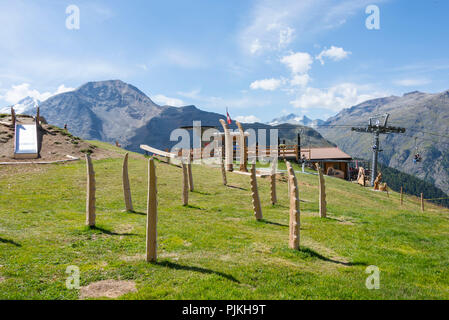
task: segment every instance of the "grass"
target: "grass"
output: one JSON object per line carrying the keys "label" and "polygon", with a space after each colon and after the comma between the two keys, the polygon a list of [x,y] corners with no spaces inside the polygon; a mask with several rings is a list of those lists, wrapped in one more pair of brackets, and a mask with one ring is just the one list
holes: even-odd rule
{"label": "grass", "polygon": [[[142,155],[130,154],[129,165],[132,195],[136,213],[123,212],[124,205],[121,183],[122,160],[118,158],[94,161],[97,185],[97,229],[85,228],[85,197],[86,169],[84,161],[45,166],[0,167],[0,299],[78,299],[79,290],[66,290],[66,268],[73,264],[81,269],[81,285],[108,279],[135,280],[138,291],[125,295],[122,299],[449,299],[449,210],[428,204],[424,213],[420,212],[417,198],[406,198],[403,208],[399,206],[399,195],[391,192],[389,196],[334,178],[326,177],[329,218],[319,219],[317,177],[313,175],[298,174],[301,203],[301,251],[288,250],[288,203],[286,182],[278,182],[278,205],[269,204],[269,179],[258,179],[265,221],[257,222],[253,216],[248,175],[228,174],[229,187],[222,186],[220,169],[193,165],[195,191],[189,194],[189,207],[181,206],[181,169],[157,162],[158,190],[158,263],[145,263],[145,245],[147,161]],[[365,287],[366,267],[374,264],[381,269],[379,290],[369,290]],[[117,150],[114,146],[96,142],[90,142],[99,147]]]}

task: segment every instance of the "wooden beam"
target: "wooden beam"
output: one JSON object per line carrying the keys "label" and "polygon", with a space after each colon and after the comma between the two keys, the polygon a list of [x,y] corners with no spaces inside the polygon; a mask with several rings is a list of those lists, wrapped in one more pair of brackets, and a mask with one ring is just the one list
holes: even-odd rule
{"label": "wooden beam", "polygon": [[133,212],[132,198],[131,195],[130,185],[128,171],[128,153],[126,153],[124,158],[122,172],[122,176],[123,188],[125,205],[126,211]]}
{"label": "wooden beam", "polygon": [[188,204],[189,187],[188,176],[188,171],[187,166],[184,160],[182,162],[182,171],[183,175],[182,186],[182,202],[183,206],[187,206]]}
{"label": "wooden beam", "polygon": [[287,166],[288,178],[290,182],[290,192],[289,196],[290,200],[289,223],[289,248],[296,250],[299,250],[300,242],[300,220],[299,193],[298,189],[297,180],[293,168],[289,162],[286,163]]}
{"label": "wooden beam", "polygon": [[320,163],[316,163],[317,171],[318,169],[319,179],[319,207],[320,217],[322,218],[326,218],[327,214],[326,192],[325,189],[325,181],[322,170],[319,164]]}
{"label": "wooden beam", "polygon": [[225,167],[224,162],[222,157],[220,155],[219,160],[220,158],[220,163],[222,175],[223,183],[226,187],[227,184],[227,180]]}
{"label": "wooden beam", "polygon": [[239,121],[235,121],[238,128],[240,134],[238,138],[239,139],[240,153],[240,171],[244,172],[248,172],[247,167],[247,162],[248,156],[247,147],[244,130],[240,122]]}
{"label": "wooden beam", "polygon": [[144,150],[151,153],[166,157],[171,158],[177,158],[177,155],[173,153],[163,151],[146,145],[140,145],[140,149]]}
{"label": "wooden beam", "polygon": [[271,166],[271,177],[270,175],[271,183],[271,201],[272,205],[276,204],[277,203],[276,184],[276,173],[277,161],[277,157],[274,157]]}
{"label": "wooden beam", "polygon": [[194,190],[193,178],[192,169],[192,165],[190,160],[187,165],[188,171],[188,179],[189,185],[189,189],[192,193]]}
{"label": "wooden beam", "polygon": [[148,164],[148,186],[147,209],[147,219],[146,242],[146,262],[155,262],[157,259],[157,188],[155,166],[154,159],[150,158]]}
{"label": "wooden beam", "polygon": [[90,227],[94,227],[96,222],[96,208],[95,204],[96,200],[95,196],[96,188],[95,174],[93,166],[92,161],[89,154],[86,154],[87,176],[87,184],[86,207],[86,225]]}
{"label": "wooden beam", "polygon": [[251,171],[251,185],[252,197],[253,211],[255,216],[257,220],[262,220],[263,218],[261,207],[260,198],[259,198],[257,182],[256,173],[256,168],[255,164],[252,164]]}
{"label": "wooden beam", "polygon": [[225,120],[221,119],[219,120],[224,130],[225,136],[225,144],[224,142],[225,148],[225,160],[226,170],[229,171],[233,171],[233,139],[230,133],[230,130],[228,125]]}

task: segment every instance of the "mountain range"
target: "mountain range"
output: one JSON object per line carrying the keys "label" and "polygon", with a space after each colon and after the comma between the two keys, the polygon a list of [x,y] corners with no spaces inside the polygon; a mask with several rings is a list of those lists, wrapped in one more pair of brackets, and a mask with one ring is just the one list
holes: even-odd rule
{"label": "mountain range", "polygon": [[[444,92],[431,94],[415,91],[400,96],[393,96],[366,101],[358,105],[343,110],[333,117],[328,119],[323,126],[317,129],[324,137],[334,142],[344,151],[355,157],[366,159],[371,159],[372,155],[373,138],[372,134],[352,132],[350,126],[364,126],[368,125],[369,118],[379,114],[390,113],[388,125],[407,128],[404,134],[395,134],[381,135],[380,146],[379,162],[390,167],[415,176],[433,184],[449,195],[449,90]],[[416,152],[422,156],[422,162],[414,163],[413,158]]]}
{"label": "mountain range", "polygon": [[[163,149],[172,147],[178,141],[170,141],[170,135],[173,130],[183,126],[192,126],[194,120],[200,120],[204,126],[213,126],[221,129],[220,119],[227,119],[224,115],[216,113],[203,111],[192,105],[181,107],[161,106],[153,102],[150,98],[137,88],[120,80],[110,80],[108,81],[90,82],[83,85],[76,90],[55,95],[40,103],[40,114],[51,124],[62,127],[66,124],[71,133],[85,139],[99,140],[112,143],[117,141],[125,148],[132,151],[143,152],[139,149],[140,144],[147,144],[157,148]],[[278,127],[260,123],[243,124],[245,129],[266,129],[279,128],[279,138],[289,143],[296,143],[297,133],[302,132],[302,143],[313,146],[333,146],[334,144],[326,140],[314,129],[300,125],[291,125]],[[234,122],[230,129],[236,129]],[[270,136],[267,132],[267,141]]]}
{"label": "mountain range", "polygon": [[17,103],[11,106],[0,108],[0,113],[9,113],[11,112],[10,108],[13,107],[17,115],[18,114],[22,114],[35,115],[36,111],[36,109],[40,104],[41,102],[37,99],[29,96],[24,98]]}
{"label": "mountain range", "polygon": [[[297,133],[301,133],[302,145],[320,147],[337,145],[344,151],[356,158],[371,159],[373,140],[372,135],[352,132],[349,127],[368,125],[368,119],[377,114],[390,113],[389,125],[406,127],[405,134],[390,134],[381,136],[381,152],[379,158],[380,163],[415,176],[433,184],[449,194],[449,91],[433,94],[429,94],[415,91],[405,94],[401,97],[393,96],[370,100],[342,111],[326,121],[291,114],[275,119],[268,124],[258,123],[244,124],[244,129],[279,129],[279,138],[289,144],[296,144]],[[56,95],[42,102],[30,97],[25,98],[14,106],[17,113],[28,113],[34,116],[36,106],[40,105],[40,113],[51,124],[62,127],[66,124],[71,133],[85,139],[94,139],[113,143],[117,141],[128,150],[140,152],[139,145],[146,144],[163,149],[172,147],[178,141],[170,141],[170,133],[181,126],[191,126],[194,120],[201,120],[203,125],[221,128],[219,120],[227,117],[217,113],[203,111],[192,105],[183,107],[161,106],[153,102],[150,98],[137,88],[120,80],[109,81],[89,82],[72,91]],[[422,163],[413,163],[413,157],[417,151],[422,155]],[[0,109],[0,113],[9,112],[10,107]],[[236,129],[233,123],[230,128]]]}
{"label": "mountain range", "polygon": [[320,125],[324,124],[325,120],[317,119],[313,120],[304,115],[301,117],[298,115],[291,113],[289,114],[281,117],[275,118],[270,122],[267,124],[272,125],[277,125],[287,123],[292,124],[296,124],[310,127],[315,128]]}

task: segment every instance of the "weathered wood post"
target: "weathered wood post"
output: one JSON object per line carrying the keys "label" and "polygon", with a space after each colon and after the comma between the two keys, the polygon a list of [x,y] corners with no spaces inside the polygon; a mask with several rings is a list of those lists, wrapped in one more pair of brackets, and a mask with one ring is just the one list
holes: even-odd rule
{"label": "weathered wood post", "polygon": [[220,155],[220,163],[222,175],[223,183],[226,187],[227,184],[227,180],[225,167],[224,162],[222,157]]}
{"label": "weathered wood post", "polygon": [[424,212],[424,202],[423,193],[421,193],[421,211]]}
{"label": "weathered wood post", "polygon": [[248,172],[247,167],[248,153],[247,142],[246,144],[245,134],[242,126],[240,122],[236,120],[236,124],[238,128],[240,136],[239,135],[240,155],[240,171],[244,172]]}
{"label": "weathered wood post", "polygon": [[36,126],[39,127],[40,123],[40,109],[38,106],[36,109],[36,116],[35,123],[36,121]]}
{"label": "weathered wood post", "polygon": [[11,107],[11,113],[12,123],[12,127],[15,128],[16,120],[16,116],[15,111],[13,107]]}
{"label": "weathered wood post", "polygon": [[290,200],[289,223],[289,248],[296,250],[299,250],[300,240],[300,220],[299,193],[297,184],[297,180],[293,169],[290,163],[291,162],[287,162],[287,166],[288,178],[290,182],[290,192],[289,196]]}
{"label": "weathered wood post", "polygon": [[224,130],[225,141],[224,146],[225,144],[225,158],[226,170],[229,171],[233,171],[233,139],[230,133],[230,130],[228,125],[225,120],[221,119],[220,118],[220,123],[221,123]]}
{"label": "weathered wood post", "polygon": [[316,163],[317,171],[318,169],[319,179],[319,205],[320,217],[322,218],[326,218],[327,214],[326,191],[325,193],[325,181],[322,170],[319,164],[320,163]]}
{"label": "weathered wood post", "polygon": [[183,179],[182,188],[183,186],[182,196],[182,200],[183,206],[187,206],[188,204],[189,185],[188,178],[188,171],[187,166],[184,159],[182,159],[182,165]]}
{"label": "weathered wood post", "polygon": [[146,262],[155,262],[157,259],[157,189],[155,168],[154,159],[150,158],[148,166],[148,187],[147,210],[146,251]]}
{"label": "weathered wood post", "polygon": [[272,205],[276,204],[277,203],[276,184],[276,171],[277,161],[277,157],[273,158],[271,166],[271,177],[270,175],[271,181],[271,201]]}
{"label": "weathered wood post", "polygon": [[402,207],[403,203],[403,187],[401,187],[400,190],[400,204]]}
{"label": "weathered wood post", "polygon": [[251,171],[251,185],[252,197],[253,211],[255,216],[257,220],[262,220],[263,218],[261,207],[260,198],[259,198],[257,182],[256,173],[256,168],[255,164],[252,164]]}
{"label": "weathered wood post", "polygon": [[126,211],[133,212],[132,198],[131,195],[130,185],[128,171],[128,153],[126,153],[124,159],[123,163],[122,174],[123,188]]}
{"label": "weathered wood post", "polygon": [[90,227],[94,227],[96,218],[96,208],[95,204],[96,200],[95,195],[96,188],[95,183],[95,174],[93,166],[92,161],[89,154],[86,154],[87,176],[87,185],[86,208],[86,225]]}
{"label": "weathered wood post", "polygon": [[193,177],[192,170],[192,165],[190,160],[187,165],[188,173],[189,190],[192,192],[194,191]]}

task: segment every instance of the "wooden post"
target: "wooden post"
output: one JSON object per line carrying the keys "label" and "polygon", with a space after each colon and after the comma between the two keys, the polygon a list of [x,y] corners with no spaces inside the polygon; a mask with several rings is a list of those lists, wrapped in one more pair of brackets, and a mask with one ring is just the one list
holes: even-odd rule
{"label": "wooden post", "polygon": [[293,169],[289,161],[287,164],[288,177],[291,187],[289,196],[290,200],[289,223],[289,248],[296,250],[299,250],[300,240],[300,216],[299,197],[299,193],[297,184],[297,180]]}
{"label": "wooden post", "polygon": [[221,119],[220,118],[220,123],[221,123],[224,130],[225,138],[225,144],[224,142],[225,148],[225,158],[226,170],[229,171],[233,171],[233,139],[231,135],[230,134],[230,130],[228,125],[225,120]]}
{"label": "wooden post", "polygon": [[126,153],[124,159],[122,171],[122,174],[123,188],[125,205],[126,211],[133,212],[132,198],[131,195],[130,185],[128,171],[128,153]]}
{"label": "wooden post", "polygon": [[319,179],[319,205],[320,217],[322,218],[326,218],[327,214],[327,208],[325,186],[325,182],[322,170],[319,164],[320,163],[316,163],[317,171],[318,169]]}
{"label": "wooden post", "polygon": [[403,203],[403,187],[401,187],[400,190],[400,204],[402,207]]}
{"label": "wooden post", "polygon": [[36,116],[35,123],[36,121],[36,126],[39,127],[40,123],[40,109],[38,106],[36,109]]}
{"label": "wooden post", "polygon": [[188,175],[189,189],[192,193],[194,190],[193,178],[192,171],[192,165],[190,160],[187,165],[188,171]]}
{"label": "wooden post", "polygon": [[274,158],[273,158],[271,166],[271,201],[272,205],[276,204],[277,203],[276,184],[276,171],[277,161],[277,157],[276,157]]}
{"label": "wooden post", "polygon": [[256,173],[256,168],[255,164],[252,164],[251,171],[251,185],[252,197],[253,211],[257,220],[262,220],[263,218],[258,190],[257,184]]}
{"label": "wooden post", "polygon": [[13,107],[11,107],[11,113],[12,123],[12,127],[15,128],[16,120],[16,116],[15,111]]}
{"label": "wooden post", "polygon": [[240,155],[240,171],[244,172],[248,172],[247,167],[248,153],[246,141],[243,128],[240,122],[236,120],[236,124],[239,130],[240,136],[239,135]]}
{"label": "wooden post", "polygon": [[225,167],[224,162],[222,157],[220,155],[220,162],[222,175],[223,183],[226,187],[227,184],[227,180]]}
{"label": "wooden post", "polygon": [[182,194],[182,200],[183,206],[187,206],[188,204],[189,185],[188,178],[188,172],[187,167],[185,163],[185,161],[183,158],[182,163],[183,181],[182,185],[183,189]]}
{"label": "wooden post", "polygon": [[86,225],[90,227],[95,227],[96,212],[96,208],[95,204],[96,200],[95,195],[96,188],[95,183],[95,173],[93,167],[92,161],[89,154],[86,154],[87,176],[87,186],[86,209]]}
{"label": "wooden post", "polygon": [[421,193],[421,211],[424,212],[424,204],[423,193]]}
{"label": "wooden post", "polygon": [[154,158],[149,159],[148,172],[148,187],[147,210],[146,251],[146,262],[155,262],[157,259],[157,189],[155,167]]}

